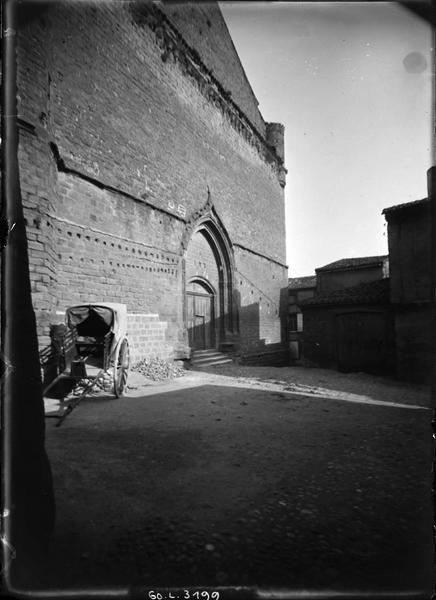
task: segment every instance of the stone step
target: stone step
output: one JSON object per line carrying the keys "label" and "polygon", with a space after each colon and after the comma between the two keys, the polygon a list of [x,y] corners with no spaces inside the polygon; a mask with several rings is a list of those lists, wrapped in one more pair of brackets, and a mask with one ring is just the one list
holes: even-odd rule
{"label": "stone step", "polygon": [[214,352],[209,354],[203,354],[197,355],[199,354],[194,353],[191,358],[193,360],[205,360],[212,359],[218,357],[224,358],[228,358],[230,356],[227,354],[221,353],[217,351]]}
{"label": "stone step", "polygon": [[216,356],[218,357],[214,357],[206,359],[202,359],[192,360],[191,358],[191,365],[196,366],[203,366],[212,364],[216,364],[226,362],[232,362],[232,359],[228,357]]}
{"label": "stone step", "polygon": [[215,353],[196,355],[198,354],[193,354],[191,358],[193,360],[206,360],[211,359],[216,357],[220,357],[227,356],[223,354],[218,352],[213,352]]}
{"label": "stone step", "polygon": [[207,361],[200,363],[192,363],[191,361],[191,368],[198,369],[220,365],[225,364],[230,364],[233,362],[232,360],[227,358],[228,359],[217,360],[211,361]]}
{"label": "stone step", "polygon": [[231,357],[227,354],[222,353],[217,351],[213,349],[207,350],[194,351],[192,355],[191,362],[191,366],[199,367],[208,366],[227,363],[231,363],[232,361]]}
{"label": "stone step", "polygon": [[199,350],[194,350],[192,353],[193,356],[199,356],[197,357],[203,356],[207,356],[219,354],[224,354],[213,348],[209,348],[211,349]]}

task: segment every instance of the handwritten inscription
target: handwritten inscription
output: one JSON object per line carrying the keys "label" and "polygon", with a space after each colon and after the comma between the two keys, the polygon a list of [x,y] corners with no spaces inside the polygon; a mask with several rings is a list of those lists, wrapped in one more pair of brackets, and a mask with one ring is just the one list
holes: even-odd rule
{"label": "handwritten inscription", "polygon": [[168,202],[168,208],[172,211],[177,212],[180,216],[185,217],[186,215],[186,208],[183,204],[176,203],[170,200]]}
{"label": "handwritten inscription", "polygon": [[219,600],[220,594],[218,591],[214,591],[210,592],[206,590],[197,590],[193,591],[185,589],[178,592],[169,592],[163,593],[158,591],[152,590],[148,591],[148,596],[149,600],[215,600]]}

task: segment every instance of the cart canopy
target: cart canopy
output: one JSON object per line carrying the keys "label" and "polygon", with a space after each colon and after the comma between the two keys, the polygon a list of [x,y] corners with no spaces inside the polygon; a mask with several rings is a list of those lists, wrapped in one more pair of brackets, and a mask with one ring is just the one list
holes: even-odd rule
{"label": "cart canopy", "polygon": [[127,328],[127,312],[126,305],[123,304],[102,302],[97,304],[79,305],[67,308],[66,313],[67,324],[69,328],[76,328],[78,335],[81,336],[102,337],[111,331],[114,335],[114,342],[116,343],[126,336]]}

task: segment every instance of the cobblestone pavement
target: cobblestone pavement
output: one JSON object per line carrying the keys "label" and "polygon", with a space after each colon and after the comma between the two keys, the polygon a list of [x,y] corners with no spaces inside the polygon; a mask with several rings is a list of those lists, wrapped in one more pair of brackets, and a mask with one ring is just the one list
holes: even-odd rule
{"label": "cobblestone pavement", "polygon": [[55,478],[58,519],[49,571],[51,586],[66,587],[143,585],[145,590],[158,586],[218,586],[239,585],[301,589],[378,590],[430,590],[432,586],[432,413],[426,389],[362,374],[346,375],[320,369],[229,367],[207,373],[188,372],[184,378],[153,385],[137,376],[132,378],[127,396],[118,400],[100,395],[84,401],[59,428],[47,421],[47,446]]}

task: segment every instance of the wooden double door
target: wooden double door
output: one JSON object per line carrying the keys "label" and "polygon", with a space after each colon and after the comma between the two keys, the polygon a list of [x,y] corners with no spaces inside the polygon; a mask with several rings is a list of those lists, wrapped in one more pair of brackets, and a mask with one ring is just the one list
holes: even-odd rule
{"label": "wooden double door", "polygon": [[212,348],[215,346],[215,329],[214,306],[214,296],[212,293],[192,291],[187,291],[187,323],[189,344],[192,349],[197,350]]}

